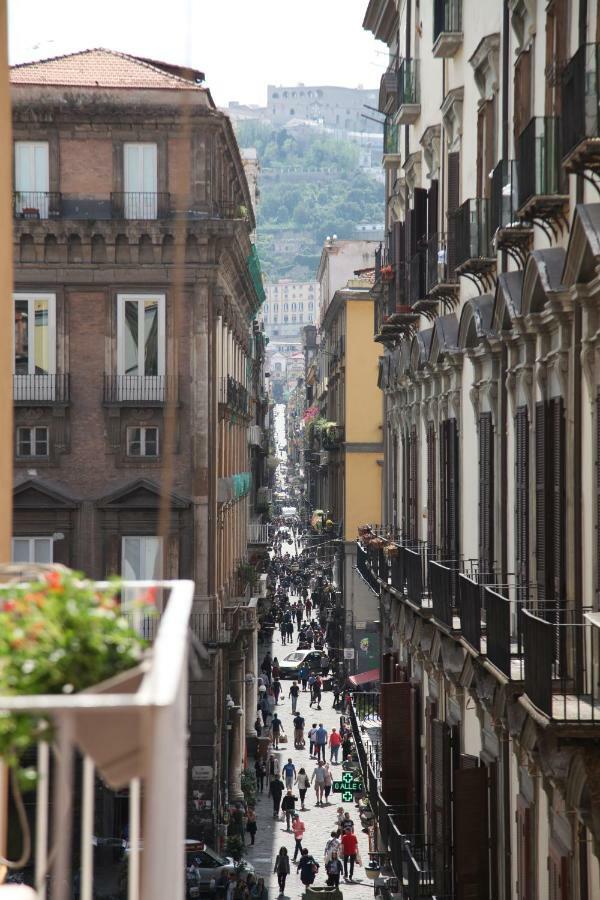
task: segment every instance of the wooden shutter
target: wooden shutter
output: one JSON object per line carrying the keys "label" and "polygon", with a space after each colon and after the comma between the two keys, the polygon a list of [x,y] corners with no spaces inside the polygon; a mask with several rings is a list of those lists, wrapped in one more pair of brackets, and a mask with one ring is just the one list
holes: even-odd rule
{"label": "wooden shutter", "polygon": [[565,519],[566,515],[565,502],[565,438],[563,397],[555,397],[550,402],[550,426],[549,431],[551,438],[551,509],[552,531],[548,541],[551,552],[552,565],[551,569],[553,578],[551,586],[553,602],[559,607],[565,599]]}
{"label": "wooden shutter", "polygon": [[477,117],[476,145],[477,149],[476,178],[476,197],[483,197],[483,181],[485,124],[485,111],[486,105],[485,101],[479,107]]}
{"label": "wooden shutter", "polygon": [[548,858],[549,880],[549,900],[571,900],[572,897],[569,859],[568,855],[556,852],[551,845]]}
{"label": "wooden shutter", "polygon": [[448,272],[452,278],[456,267],[456,225],[455,214],[460,202],[460,155],[457,151],[453,153],[448,153],[447,162],[448,185],[447,192],[447,264]]}
{"label": "wooden shutter", "polygon": [[546,82],[545,99],[545,115],[550,116],[556,116],[561,114],[561,75],[568,58],[569,12],[569,0],[553,0],[549,3],[546,13],[546,48],[545,71]]}
{"label": "wooden shutter", "polygon": [[405,258],[405,227],[404,222],[393,222],[393,228],[394,238],[393,242],[394,248],[394,259],[392,260],[395,272],[394,286],[395,302],[396,308],[406,303],[404,296]]}
{"label": "wooden shutter", "polygon": [[439,187],[439,183],[437,179],[433,179],[427,194],[427,233],[430,238],[438,232],[438,209]]}
{"label": "wooden shutter", "polygon": [[486,580],[492,575],[494,560],[494,490],[493,467],[494,456],[493,447],[493,428],[491,412],[481,413],[479,420],[479,561],[480,571]]}
{"label": "wooden shutter", "polygon": [[527,599],[529,578],[529,431],[527,406],[522,406],[517,409],[515,417],[515,552],[518,600],[522,603]]}
{"label": "wooden shutter", "polygon": [[428,193],[426,189],[419,188],[415,188],[414,193],[414,207],[415,239],[415,249],[417,250],[421,248],[426,237],[427,233],[427,219]]}
{"label": "wooden shutter", "polygon": [[434,857],[435,886],[438,893],[443,894],[450,890],[450,854],[449,849],[451,841],[450,816],[450,794],[451,790],[450,775],[450,729],[442,720],[434,720],[431,724],[431,732],[432,804],[431,833]]}
{"label": "wooden shutter", "polygon": [[520,794],[517,799],[517,861],[518,875],[517,892],[518,900],[530,900],[535,896],[533,888],[534,883],[533,872],[533,841],[532,826],[533,822],[530,807]]}
{"label": "wooden shutter", "polygon": [[415,704],[414,689],[409,682],[381,683],[382,749],[382,786],[383,798],[387,803],[401,806],[402,810],[398,820],[399,829],[403,833],[413,833],[415,813],[415,777],[416,771],[415,748]]}
{"label": "wooden shutter", "polygon": [[456,900],[489,900],[488,797],[488,783],[487,770],[484,766],[476,767],[472,766],[455,769],[453,787],[455,894]]}
{"label": "wooden shutter", "polygon": [[486,102],[484,111],[485,123],[485,148],[483,157],[484,163],[483,177],[481,186],[482,192],[480,196],[488,198],[491,196],[491,191],[492,179],[489,177],[494,167],[496,159],[496,94]]}
{"label": "wooden shutter", "polygon": [[448,473],[447,477],[448,497],[448,528],[447,539],[448,559],[458,561],[459,557],[459,443],[457,423],[456,418],[448,419],[447,439],[448,443],[447,456]]}
{"label": "wooden shutter", "polygon": [[518,155],[518,137],[528,123],[531,117],[531,49],[520,54],[515,64],[514,85],[514,103],[513,122],[515,142],[515,154]]}
{"label": "wooden shutter", "polygon": [[[432,548],[436,546],[436,451],[435,428],[433,420],[427,423],[427,538],[429,547]],[[600,474],[598,481],[599,487],[599,498],[600,496]],[[598,402],[600,410],[600,396]]]}
{"label": "wooden shutter", "polygon": [[411,428],[409,439],[409,495],[408,499],[409,507],[408,511],[409,527],[409,538],[415,542],[418,538],[418,439],[416,425]]}
{"label": "wooden shutter", "polygon": [[535,463],[536,509],[535,529],[536,543],[536,570],[537,598],[539,603],[545,603],[548,598],[548,541],[546,495],[548,484],[548,434],[546,408],[545,402],[541,401],[536,403],[535,412]]}

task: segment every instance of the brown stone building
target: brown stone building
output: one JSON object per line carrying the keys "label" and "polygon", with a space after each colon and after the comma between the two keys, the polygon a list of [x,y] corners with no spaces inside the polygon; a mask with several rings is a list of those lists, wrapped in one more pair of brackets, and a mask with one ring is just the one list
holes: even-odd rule
{"label": "brown stone building", "polygon": [[[257,673],[253,609],[236,609],[250,594],[244,582],[250,496],[259,486],[251,483],[251,444],[266,412],[259,386],[263,348],[262,334],[251,325],[264,295],[252,239],[255,213],[230,120],[216,109],[200,72],[102,49],[13,67],[15,315],[14,395],[15,407],[14,559],[61,562],[99,578],[115,572],[129,578],[192,578],[196,586],[195,632],[211,649],[203,678],[192,685],[190,767],[196,808],[208,809],[208,820],[219,810],[224,773],[219,770],[221,723],[227,693],[242,711],[253,702],[250,672]],[[236,791],[243,752],[243,715],[230,747],[231,787]],[[159,533],[160,488],[172,464],[169,533]],[[168,451],[171,415],[173,453]],[[252,465],[256,477],[262,469],[255,459]]]}

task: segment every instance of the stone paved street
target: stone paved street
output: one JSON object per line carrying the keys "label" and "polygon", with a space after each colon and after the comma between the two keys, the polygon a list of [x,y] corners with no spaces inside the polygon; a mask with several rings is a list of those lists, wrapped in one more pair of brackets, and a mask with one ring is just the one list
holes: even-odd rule
{"label": "stone paved street", "polygon": [[[306,812],[300,814],[306,826],[304,843],[321,867],[314,884],[325,885],[326,879],[324,868],[324,847],[335,825],[336,809],[340,805],[350,812],[355,824],[363,863],[368,862],[368,836],[361,831],[357,810],[354,804],[341,804],[340,794],[330,794],[328,806],[317,807],[315,791],[311,786],[306,797]],[[294,850],[294,839],[291,833],[286,832],[285,819],[276,821],[272,814],[272,802],[265,785],[265,794],[259,796],[257,807],[258,829],[255,846],[247,848],[247,857],[254,865],[258,873],[266,877],[269,888],[269,900],[276,898],[279,894],[277,879],[273,872],[274,861],[280,846],[286,846],[291,860]],[[316,764],[309,756],[308,740],[304,751],[294,750],[291,702],[286,696],[292,681],[282,680],[283,691],[277,711],[282,721],[284,730],[289,739],[285,749],[278,753],[282,767],[291,757],[297,770],[303,766],[310,777]],[[327,691],[323,695],[321,713],[309,707],[310,693],[300,693],[298,709],[306,721],[305,735],[313,722],[322,723],[330,734],[332,727],[339,727],[339,713],[332,708],[333,695]],[[362,867],[356,867],[355,872],[355,883],[339,884],[345,899],[361,900],[373,897],[372,883],[367,878]],[[293,900],[299,900],[303,895],[303,886],[292,863],[284,896]],[[282,661],[283,657],[295,649],[297,644],[283,646],[276,630],[271,650],[273,656]],[[331,766],[334,776],[341,777],[342,768],[341,764]],[[264,657],[267,647],[259,648],[259,662]]]}

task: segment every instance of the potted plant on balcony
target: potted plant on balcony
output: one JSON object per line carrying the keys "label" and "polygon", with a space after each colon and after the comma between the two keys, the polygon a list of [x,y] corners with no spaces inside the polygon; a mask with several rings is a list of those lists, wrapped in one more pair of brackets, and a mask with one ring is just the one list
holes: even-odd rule
{"label": "potted plant on balcony", "polygon": [[381,268],[381,277],[383,282],[389,282],[393,280],[394,275],[394,271],[392,265],[386,265]]}
{"label": "potted plant on balcony", "polygon": [[[120,582],[116,581],[101,589],[80,575],[60,567],[51,567],[36,582],[3,585],[0,589],[0,695],[10,696],[68,694],[84,691],[95,692],[118,692],[119,688],[139,680],[144,669],[144,656],[148,643],[138,635],[121,609],[119,601]],[[53,741],[53,729],[49,719],[39,715],[5,713],[0,716],[0,756],[13,772],[13,785],[18,789],[35,784],[35,772],[23,766],[24,754],[41,740]],[[107,781],[111,782],[111,748],[103,761],[95,752],[95,761]],[[76,740],[85,752],[90,752],[84,745],[95,737],[91,734],[80,734],[76,725]],[[151,589],[144,595],[143,605],[154,608],[155,590]],[[121,784],[123,774],[121,760],[117,780]]]}

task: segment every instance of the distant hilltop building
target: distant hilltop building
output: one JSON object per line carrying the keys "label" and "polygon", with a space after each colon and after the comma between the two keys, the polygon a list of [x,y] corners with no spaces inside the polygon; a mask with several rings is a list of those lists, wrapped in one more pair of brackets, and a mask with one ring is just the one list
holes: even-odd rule
{"label": "distant hilltop building", "polygon": [[271,340],[295,338],[298,343],[304,326],[316,323],[319,305],[319,282],[301,282],[283,279],[275,283],[265,285],[266,301],[263,306],[261,312],[266,334]]}
{"label": "distant hilltop building", "polygon": [[275,125],[284,125],[291,119],[302,119],[321,122],[327,127],[346,131],[369,132],[375,130],[372,122],[364,117],[366,105],[377,109],[378,91],[374,89],[353,88],[330,86],[312,86],[301,84],[293,86],[283,86],[267,85],[267,116]]}

